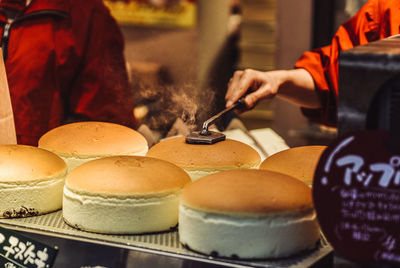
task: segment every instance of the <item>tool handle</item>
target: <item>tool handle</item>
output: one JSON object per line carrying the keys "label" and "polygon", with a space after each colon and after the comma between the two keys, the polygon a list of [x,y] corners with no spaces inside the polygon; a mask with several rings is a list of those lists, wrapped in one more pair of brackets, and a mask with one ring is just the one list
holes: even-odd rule
{"label": "tool handle", "polygon": [[203,123],[202,131],[199,133],[202,135],[209,135],[208,127],[212,124],[223,115],[232,110],[236,108],[243,107],[247,106],[246,105],[244,99],[244,97],[241,98],[231,106],[225,109],[207,120]]}

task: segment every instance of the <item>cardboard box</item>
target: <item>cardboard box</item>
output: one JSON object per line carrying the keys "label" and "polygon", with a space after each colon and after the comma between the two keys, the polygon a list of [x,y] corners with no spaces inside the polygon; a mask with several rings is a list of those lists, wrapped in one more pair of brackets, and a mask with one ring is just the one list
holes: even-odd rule
{"label": "cardboard box", "polygon": [[250,68],[265,71],[267,71],[275,69],[275,57],[276,59],[275,50],[275,44],[251,44],[243,43],[239,45],[240,49],[240,58],[238,66],[242,69],[245,68]]}
{"label": "cardboard box", "polygon": [[240,33],[240,39],[242,43],[266,44],[275,44],[276,36],[276,28],[275,21],[258,22],[252,21],[243,20],[241,24]]}
{"label": "cardboard box", "polygon": [[276,0],[242,0],[241,3],[242,12],[243,18],[247,20],[260,21],[268,21],[275,20],[276,16]]}

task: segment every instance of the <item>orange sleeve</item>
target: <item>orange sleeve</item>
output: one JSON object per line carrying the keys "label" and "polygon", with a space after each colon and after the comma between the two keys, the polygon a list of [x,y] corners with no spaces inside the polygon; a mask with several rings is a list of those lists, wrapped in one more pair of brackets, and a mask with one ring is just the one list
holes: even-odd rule
{"label": "orange sleeve", "polygon": [[337,107],[338,85],[338,57],[340,52],[344,50],[350,49],[356,46],[365,44],[371,41],[378,40],[380,37],[379,33],[380,15],[380,0],[369,0],[358,12],[356,15],[341,25],[334,36],[330,45],[309,51],[304,53],[296,63],[294,68],[302,68],[307,70],[313,78],[315,83],[317,93],[321,103],[321,109],[310,109],[302,108],[302,112],[313,121],[326,125],[335,126],[337,122]]}

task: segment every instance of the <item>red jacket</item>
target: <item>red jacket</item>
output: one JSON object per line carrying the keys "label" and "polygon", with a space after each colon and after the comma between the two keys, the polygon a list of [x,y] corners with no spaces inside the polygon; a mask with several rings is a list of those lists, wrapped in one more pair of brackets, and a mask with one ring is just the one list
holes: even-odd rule
{"label": "red jacket", "polygon": [[83,120],[91,120],[108,121],[122,124],[133,127],[135,122],[133,116],[133,100],[128,81],[123,54],[123,38],[118,26],[101,0],[33,0],[30,6],[11,24],[7,24],[6,18],[0,14],[0,20],[1,26],[0,33],[9,87],[14,114],[18,143],[36,145],[39,137],[47,131],[60,125],[71,117],[77,117]]}
{"label": "red jacket", "polygon": [[332,39],[332,43],[328,46],[304,53],[294,66],[297,68],[304,68],[311,74],[314,80],[322,105],[322,109],[303,109],[303,112],[313,120],[323,124],[331,125],[335,125],[337,121],[337,108],[338,84],[338,56],[341,51],[348,49],[400,33],[400,0],[369,0],[359,11],[355,16],[343,24]]}

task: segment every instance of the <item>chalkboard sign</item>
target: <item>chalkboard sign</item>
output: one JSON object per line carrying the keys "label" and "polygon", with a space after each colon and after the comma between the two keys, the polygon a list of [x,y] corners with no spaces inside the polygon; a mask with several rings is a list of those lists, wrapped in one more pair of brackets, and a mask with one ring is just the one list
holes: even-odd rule
{"label": "chalkboard sign", "polygon": [[0,227],[0,267],[15,268],[19,267],[38,268],[51,268],[57,253],[57,248],[51,247],[22,235],[16,232]]}
{"label": "chalkboard sign", "polygon": [[363,131],[355,133],[351,133],[341,137],[331,144],[322,154],[314,176],[313,195],[317,216],[323,232],[336,251],[350,260],[365,264],[400,264],[400,156],[389,152],[389,136],[387,132],[381,131]]}

